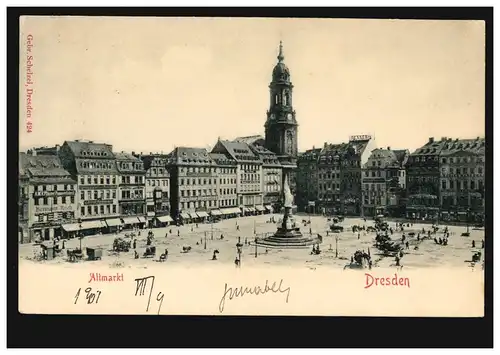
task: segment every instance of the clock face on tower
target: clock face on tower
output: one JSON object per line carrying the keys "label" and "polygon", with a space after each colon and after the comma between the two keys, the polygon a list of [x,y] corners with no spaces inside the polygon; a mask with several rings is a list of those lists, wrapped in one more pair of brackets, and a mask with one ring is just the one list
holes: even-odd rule
{"label": "clock face on tower", "polygon": [[274,120],[275,118],[275,114],[274,113],[270,115],[271,120]]}
{"label": "clock face on tower", "polygon": [[287,117],[289,121],[290,120],[292,119],[292,113],[288,113]]}

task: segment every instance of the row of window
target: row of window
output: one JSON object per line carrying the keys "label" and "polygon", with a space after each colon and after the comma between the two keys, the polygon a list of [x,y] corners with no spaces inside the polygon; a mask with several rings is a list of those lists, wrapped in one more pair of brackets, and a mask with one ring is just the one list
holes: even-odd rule
{"label": "row of window", "polygon": [[120,177],[120,183],[125,184],[144,184],[145,178],[144,176],[125,175]]}
{"label": "row of window", "polygon": [[116,214],[117,209],[117,205],[96,205],[92,206],[82,206],[80,212],[81,216],[84,216],[89,215],[87,216],[96,215],[103,215]]}
{"label": "row of window", "polygon": [[[36,191],[42,192],[43,191],[55,191],[53,192],[59,191],[63,191],[74,190],[74,185],[66,184],[62,185],[40,185],[36,186]],[[22,192],[26,193],[26,189]]]}
{"label": "row of window", "polygon": [[83,200],[87,199],[88,200],[106,199],[116,199],[116,190],[98,190],[92,191],[88,190],[87,192],[86,190],[86,197],[85,195],[85,191],[81,191],[80,194],[80,199]]}
{"label": "row of window", "polygon": [[452,180],[446,181],[448,180],[442,180],[441,184],[441,188],[444,190],[451,189],[457,189],[461,190],[466,189],[474,190],[477,189],[481,190],[484,188],[483,181],[481,180],[473,181],[475,180],[466,181],[468,180],[458,180],[456,181]]}
{"label": "row of window", "polygon": [[34,205],[38,206],[39,204],[40,206],[47,205],[61,205],[71,204],[75,203],[75,199],[74,196],[61,196],[57,197],[49,197],[35,198],[34,201]]}
{"label": "row of window", "polygon": [[340,179],[340,173],[327,173],[321,174],[320,172],[319,177],[320,180],[325,179]]}
{"label": "row of window", "polygon": [[143,163],[137,162],[138,163],[126,162],[119,162],[118,165],[122,170],[143,170]]}
{"label": "row of window", "polygon": [[477,170],[477,174],[483,174],[483,168],[481,167],[477,167],[477,169],[473,167],[468,168],[466,167],[458,168],[454,169],[453,167],[448,167],[450,168],[443,167],[442,169],[442,173],[445,174],[449,171],[449,174],[464,174],[462,175],[471,174],[475,174]]}
{"label": "row of window", "polygon": [[181,190],[181,197],[188,197],[207,196],[211,196],[216,194],[216,190],[214,189],[199,189],[197,190]]}
{"label": "row of window", "polygon": [[169,182],[169,180],[167,179],[160,180],[158,179],[154,180],[150,179],[147,179],[146,182],[147,186],[164,186],[164,187],[168,186]]}
{"label": "row of window", "polygon": [[260,184],[256,185],[252,185],[245,184],[241,186],[241,192],[257,192],[261,191],[261,187]]}
{"label": "row of window", "polygon": [[121,191],[121,198],[124,199],[132,199],[130,198],[137,199],[143,199],[144,197],[143,191],[141,190],[123,190],[125,191]]}
{"label": "row of window", "polygon": [[[154,197],[154,193],[156,193],[157,197],[158,199],[158,197],[162,198],[167,199],[169,198],[169,194],[168,191],[164,191],[160,192],[158,191],[154,192],[152,191],[147,191],[146,193],[146,197],[149,199],[153,199]],[[159,194],[161,196],[158,196],[158,192]]]}
{"label": "row of window", "polygon": [[244,183],[245,182],[249,182],[260,181],[260,174],[257,174],[243,173],[241,174],[240,175],[240,182]]}
{"label": "row of window", "polygon": [[181,202],[180,204],[181,210],[189,209],[217,207],[217,202],[215,201],[210,200],[208,201],[195,201]]}
{"label": "row of window", "polygon": [[319,190],[336,189],[340,189],[340,183],[334,183],[328,182],[330,183],[326,183],[320,184],[318,186]]}
{"label": "row of window", "polygon": [[265,185],[264,188],[264,192],[279,192],[280,190],[280,186],[277,184],[273,184],[275,185]]}
{"label": "row of window", "polygon": [[97,176],[80,176],[79,181],[81,186],[86,184],[89,185],[115,185],[116,183],[116,177],[115,175],[111,176],[107,175],[108,176],[99,176],[95,175]]}

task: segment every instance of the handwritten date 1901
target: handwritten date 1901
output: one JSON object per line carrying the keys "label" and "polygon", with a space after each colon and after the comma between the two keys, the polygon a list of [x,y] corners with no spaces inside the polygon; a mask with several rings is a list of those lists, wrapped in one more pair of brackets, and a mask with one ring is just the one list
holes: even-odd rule
{"label": "handwritten date 1901", "polygon": [[[100,301],[99,300],[101,294],[101,291],[97,290],[98,291],[92,292],[92,287],[87,287],[84,292],[86,293],[85,298],[87,302],[87,304],[96,304]],[[75,299],[74,304],[76,304],[80,296],[80,295],[82,288],[79,288],[74,298]]]}
{"label": "handwritten date 1901", "polygon": [[[146,309],[146,313],[147,311],[148,313],[151,300],[151,296],[153,291],[154,286],[155,276],[147,276],[149,277],[139,278],[135,279],[136,285],[135,297],[136,296],[143,296],[145,295],[145,291],[148,284],[148,280],[151,280],[151,283],[149,291],[148,301]],[[158,292],[158,293],[155,300],[159,302],[158,310],[157,314],[160,314],[160,311],[162,306],[164,295],[162,292]]]}

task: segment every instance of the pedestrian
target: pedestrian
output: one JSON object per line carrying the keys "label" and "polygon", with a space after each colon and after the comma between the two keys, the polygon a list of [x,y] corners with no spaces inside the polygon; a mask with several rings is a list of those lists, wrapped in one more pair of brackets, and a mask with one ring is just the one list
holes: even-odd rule
{"label": "pedestrian", "polygon": [[360,237],[360,233],[358,231],[358,238],[357,238],[359,241]]}
{"label": "pedestrian", "polygon": [[180,230],[178,230],[177,233],[178,236],[180,236]]}
{"label": "pedestrian", "polygon": [[[483,250],[485,246],[484,238],[481,242],[482,246],[481,247]],[[64,248],[64,240],[63,242],[63,250]]]}
{"label": "pedestrian", "polygon": [[406,249],[409,249],[409,243],[407,240],[406,245]]}
{"label": "pedestrian", "polygon": [[238,232],[240,229],[240,228],[238,224],[236,229],[237,229]]}
{"label": "pedestrian", "polygon": [[133,248],[135,251],[136,247],[136,241],[134,238],[133,243]]}
{"label": "pedestrian", "polygon": [[475,240],[473,240],[472,243],[472,248],[475,248]]}

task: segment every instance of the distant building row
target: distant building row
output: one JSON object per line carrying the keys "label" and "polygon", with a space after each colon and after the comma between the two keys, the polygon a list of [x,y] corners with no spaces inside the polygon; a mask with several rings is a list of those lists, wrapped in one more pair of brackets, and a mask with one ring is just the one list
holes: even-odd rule
{"label": "distant building row", "polygon": [[282,183],[282,167],[278,156],[263,147],[263,137],[253,136],[229,141],[219,139],[211,152],[201,148],[178,147],[168,154],[142,154],[114,152],[111,145],[84,141],[66,141],[62,146],[35,149],[20,154],[19,185],[19,242],[30,242],[36,235],[48,240],[58,236],[82,234],[92,234],[137,226],[158,226],[175,222],[201,222],[209,218],[223,218],[227,216],[268,213],[276,208],[280,208]]}
{"label": "distant building row", "polygon": [[380,214],[401,217],[421,219],[465,220],[469,214],[469,220],[481,222],[484,217],[484,174],[485,142],[484,138],[468,139],[453,139],[445,137],[436,142],[432,137],[424,146],[411,153],[407,150],[394,150],[389,147],[383,149],[375,147],[374,141],[368,136],[350,138],[349,143],[335,144],[325,144],[323,148],[314,148],[299,155],[297,177],[297,203],[299,210],[318,213],[373,216]]}

